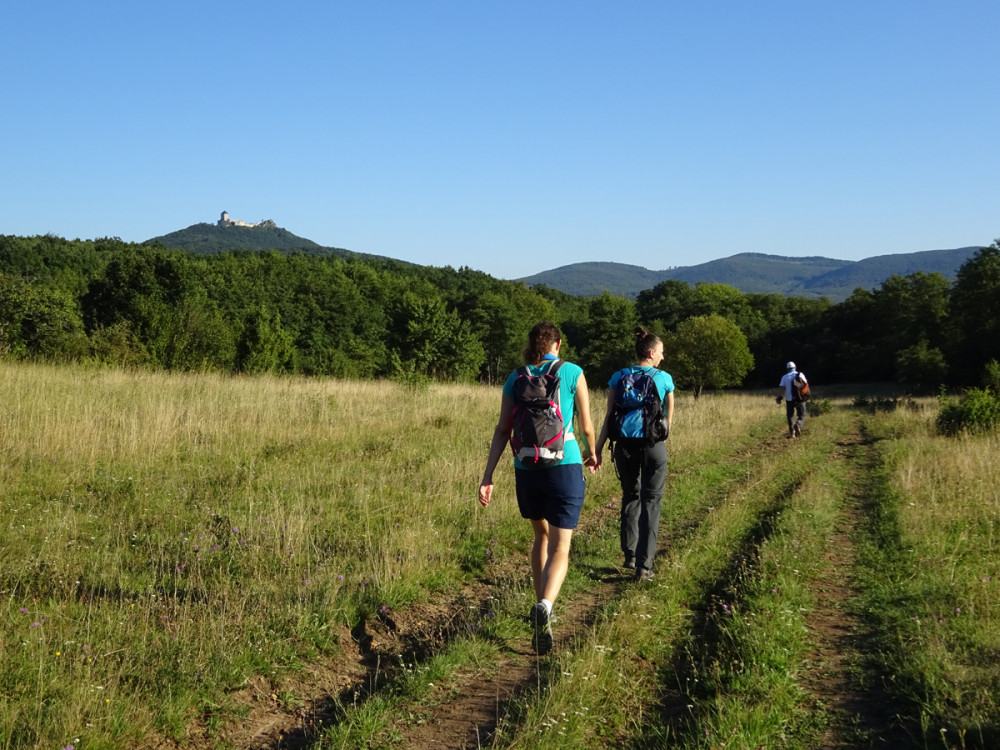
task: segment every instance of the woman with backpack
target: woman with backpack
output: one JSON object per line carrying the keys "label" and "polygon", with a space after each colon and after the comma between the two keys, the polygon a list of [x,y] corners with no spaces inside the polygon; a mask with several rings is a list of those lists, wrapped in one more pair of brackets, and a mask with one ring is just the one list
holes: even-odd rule
{"label": "woman with backpack", "polygon": [[[494,491],[493,473],[507,445],[514,449],[515,482],[517,501],[522,517],[530,520],[534,534],[531,556],[532,577],[537,601],[528,613],[534,632],[532,642],[537,653],[544,654],[552,648],[552,608],[567,572],[571,539],[582,509],[585,489],[583,466],[596,471],[596,460],[592,454],[594,431],[585,376],[580,366],[558,359],[562,335],[551,322],[540,322],[532,328],[524,355],[526,365],[511,373],[503,386],[500,412],[479,491],[479,501],[485,508],[490,504]],[[580,436],[574,430],[574,416],[578,417]],[[587,445],[581,446],[578,438],[583,438]]]}
{"label": "woman with backpack", "polygon": [[623,493],[620,521],[620,539],[625,569],[634,569],[637,582],[651,580],[668,458],[665,443],[672,423],[674,384],[671,375],[657,368],[663,359],[663,341],[640,326],[635,329],[636,365],[617,371],[608,382],[609,390],[605,417],[596,446],[597,467],[601,464],[604,444],[610,439],[613,445],[613,460],[619,476]]}

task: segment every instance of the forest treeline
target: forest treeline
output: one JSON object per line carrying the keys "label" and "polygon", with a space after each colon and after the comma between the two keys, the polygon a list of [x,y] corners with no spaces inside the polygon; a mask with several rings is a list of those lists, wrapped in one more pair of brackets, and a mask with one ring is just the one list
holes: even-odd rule
{"label": "forest treeline", "polygon": [[[268,252],[234,252],[206,255],[124,242],[119,239],[68,240],[50,235],[25,237],[0,235],[0,357],[51,361],[87,361],[127,366],[240,373],[273,372],[346,377],[381,377],[496,382],[520,363],[526,332],[539,319],[555,320],[566,336],[564,355],[582,364],[592,383],[604,383],[612,371],[631,359],[631,332],[639,322],[668,341],[664,368],[675,372],[680,387],[771,386],[782,375],[784,361],[794,358],[816,383],[893,381],[915,392],[936,390],[942,385],[981,385],[990,360],[1000,360],[1000,240],[978,252],[961,267],[954,282],[935,272],[892,277],[875,290],[858,289],[842,303],[770,294],[745,294],[727,285],[666,280],[630,299],[609,294],[587,298],[495,278],[475,270],[416,266],[388,261]],[[743,347],[749,352],[727,372],[701,366]],[[703,346],[721,331],[719,350]]]}

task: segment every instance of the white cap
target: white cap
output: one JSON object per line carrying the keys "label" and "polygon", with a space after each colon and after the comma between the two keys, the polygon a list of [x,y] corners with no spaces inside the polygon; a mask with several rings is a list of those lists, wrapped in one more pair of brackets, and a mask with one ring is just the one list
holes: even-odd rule
{"label": "white cap", "polygon": [[792,361],[790,361],[786,363],[786,369],[791,370],[796,368],[796,364]]}

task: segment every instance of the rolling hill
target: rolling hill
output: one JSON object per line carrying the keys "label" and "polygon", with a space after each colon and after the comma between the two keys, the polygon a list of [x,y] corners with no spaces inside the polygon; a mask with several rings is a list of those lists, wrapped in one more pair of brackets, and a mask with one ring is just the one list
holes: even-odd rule
{"label": "rolling hill", "polygon": [[826,297],[834,302],[844,301],[856,288],[870,289],[878,287],[893,274],[905,275],[921,271],[928,273],[937,272],[952,280],[960,266],[980,248],[973,247],[878,256],[858,261],[846,261],[814,256],[801,258],[752,253],[743,253],[701,264],[656,271],[637,266],[610,262],[583,262],[560,267],[519,279],[530,286],[543,285],[577,296],[596,296],[605,291],[631,298],[662,281],[673,279],[692,284],[702,282],[727,284],[747,293],[768,293],[815,298]]}
{"label": "rolling hill", "polygon": [[274,250],[285,253],[299,252],[309,254],[355,258],[408,265],[412,264],[382,256],[360,253],[340,248],[322,246],[310,240],[298,236],[268,221],[256,226],[223,226],[207,223],[198,223],[177,231],[149,239],[142,243],[148,245],[162,245],[169,248],[182,249],[193,253],[214,254],[237,250],[256,252]]}

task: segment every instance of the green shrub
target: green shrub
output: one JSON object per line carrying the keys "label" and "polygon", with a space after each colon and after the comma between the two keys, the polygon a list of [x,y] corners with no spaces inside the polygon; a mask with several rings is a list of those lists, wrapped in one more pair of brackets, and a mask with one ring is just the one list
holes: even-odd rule
{"label": "green shrub", "polygon": [[808,407],[808,412],[810,417],[817,417],[831,412],[833,408],[831,400],[827,398],[810,401]]}
{"label": "green shrub", "polygon": [[941,408],[936,421],[938,430],[944,435],[955,435],[963,431],[974,432],[982,432],[993,429],[1000,420],[1000,398],[989,389],[981,389],[973,388],[957,403],[942,399]]}

